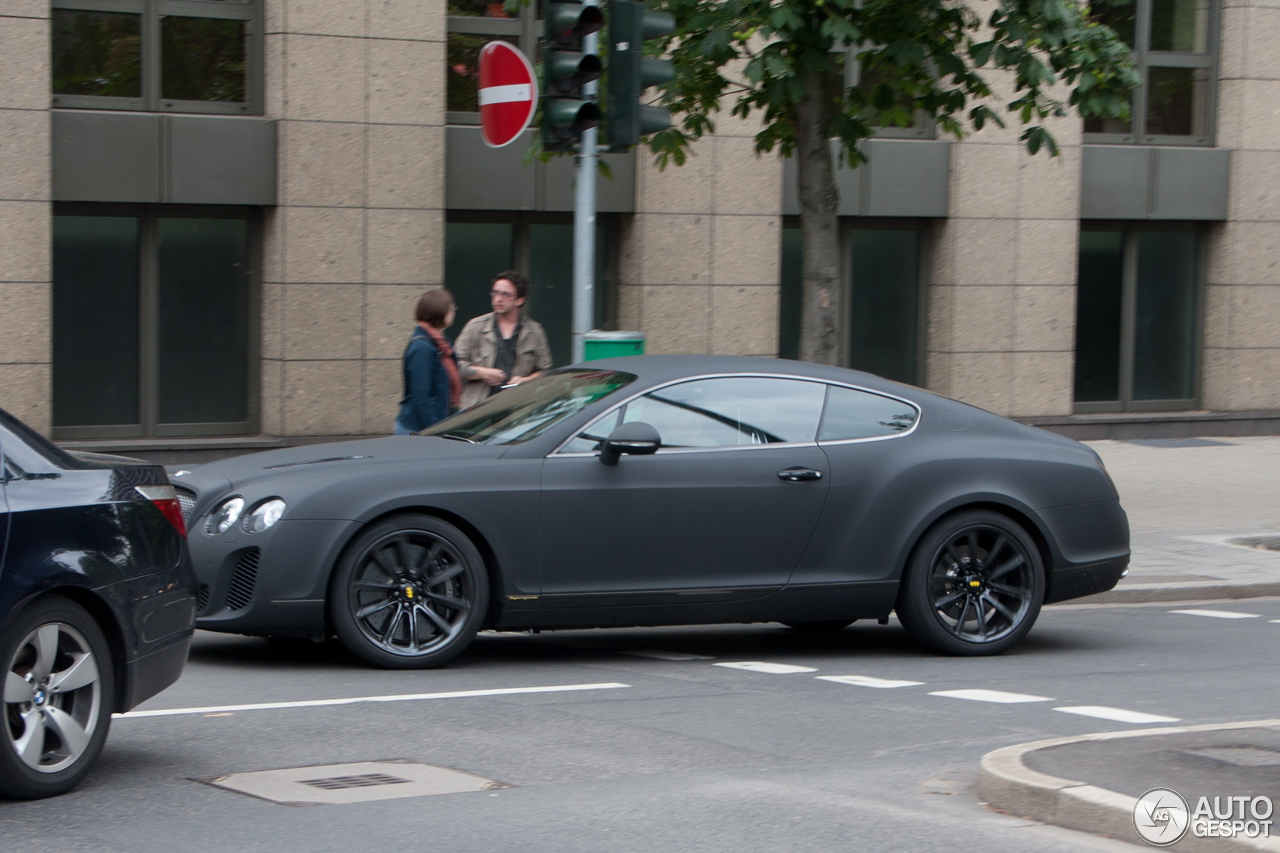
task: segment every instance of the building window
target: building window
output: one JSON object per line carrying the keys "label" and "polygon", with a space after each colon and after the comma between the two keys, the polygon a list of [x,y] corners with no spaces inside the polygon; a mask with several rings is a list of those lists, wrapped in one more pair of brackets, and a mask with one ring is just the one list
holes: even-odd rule
{"label": "building window", "polygon": [[1132,94],[1130,120],[1089,118],[1084,121],[1084,142],[1101,143],[1177,144],[1212,145],[1216,107],[1219,26],[1222,0],[1094,0],[1090,7],[1091,19],[1110,27],[1131,47],[1133,63],[1143,82]]}
{"label": "building window", "polygon": [[[847,366],[908,384],[923,384],[923,272],[925,234],[923,227],[908,220],[861,221],[845,218],[844,240],[845,252]],[[782,358],[799,358],[802,293],[802,269],[801,228],[789,219],[783,229],[780,309],[779,353]]]}
{"label": "building window", "polygon": [[1075,394],[1076,412],[1176,410],[1196,408],[1201,266],[1200,231],[1189,228],[1118,228],[1081,231],[1080,239],[1076,327]]}
{"label": "building window", "polygon": [[[445,285],[455,297],[458,318],[448,334],[455,339],[468,320],[492,311],[489,293],[493,275],[507,269],[516,269],[530,278],[530,294],[524,310],[545,328],[555,366],[571,364],[573,297],[573,226],[571,214],[534,214],[471,212],[450,212],[446,226]],[[609,329],[613,303],[610,283],[616,279],[611,251],[617,245],[615,217],[598,214],[596,238],[595,329]]]}
{"label": "building window", "polygon": [[53,219],[54,328],[53,391],[53,437],[58,439],[247,434],[256,431],[257,229],[253,211],[235,208],[104,205],[57,205]]}
{"label": "building window", "polygon": [[479,53],[485,44],[494,40],[507,41],[516,46],[536,65],[539,61],[539,36],[542,31],[542,22],[537,19],[540,2],[519,6],[517,10],[510,10],[504,3],[485,0],[448,0],[448,38],[446,55],[447,67],[446,109],[448,124],[479,124],[478,85],[478,67]]}
{"label": "building window", "polygon": [[53,107],[236,114],[262,114],[262,34],[261,0],[54,0],[51,21]]}

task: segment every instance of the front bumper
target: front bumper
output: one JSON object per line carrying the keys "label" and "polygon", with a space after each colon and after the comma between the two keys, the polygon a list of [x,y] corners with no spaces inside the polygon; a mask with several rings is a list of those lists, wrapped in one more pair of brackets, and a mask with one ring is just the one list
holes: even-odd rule
{"label": "front bumper", "polygon": [[249,534],[237,527],[221,535],[209,535],[201,528],[191,533],[189,542],[200,586],[197,628],[232,633],[289,636],[313,636],[326,631],[325,600],[329,575],[341,549],[357,527],[355,522],[336,520],[284,520],[264,533]]}

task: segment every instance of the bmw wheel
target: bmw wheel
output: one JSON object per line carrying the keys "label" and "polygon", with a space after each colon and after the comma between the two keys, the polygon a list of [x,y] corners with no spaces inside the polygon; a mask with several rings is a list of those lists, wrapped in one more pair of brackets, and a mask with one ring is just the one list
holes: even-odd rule
{"label": "bmw wheel", "polygon": [[79,604],[60,598],[44,598],[20,613],[0,640],[0,660],[4,666],[3,701],[3,735],[0,739],[0,794],[21,799],[49,797],[70,791],[83,779],[102,750],[108,732],[114,700],[113,666],[106,640],[93,618]]}
{"label": "bmw wheel", "polygon": [[1038,616],[1044,595],[1044,567],[1037,547],[1022,527],[1003,514],[985,510],[970,510],[943,519],[923,536],[909,562],[900,587],[897,609],[900,622],[914,639],[944,654],[969,656],[1001,653],[1016,644],[1028,633]]}
{"label": "bmw wheel", "polygon": [[468,538],[453,525],[427,515],[404,515],[388,519],[367,529],[351,543],[336,569],[330,587],[329,601],[334,627],[349,651],[376,667],[400,669],[438,667],[462,652],[474,637],[484,619],[488,602],[488,581],[482,557]]}

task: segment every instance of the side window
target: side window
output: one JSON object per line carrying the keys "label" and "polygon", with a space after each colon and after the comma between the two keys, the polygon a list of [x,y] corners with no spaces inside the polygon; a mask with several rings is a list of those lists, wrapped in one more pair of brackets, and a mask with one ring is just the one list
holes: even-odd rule
{"label": "side window", "polygon": [[594,422],[571,440],[559,451],[562,453],[588,453],[600,451],[604,439],[618,426],[621,409],[609,413]]}
{"label": "side window", "polygon": [[827,401],[819,435],[819,441],[829,441],[886,436],[906,431],[914,424],[918,416],[916,409],[907,403],[880,395],[837,386],[828,386]]}
{"label": "side window", "polygon": [[659,389],[627,404],[621,422],[644,422],[656,427],[664,447],[727,447],[813,441],[822,409],[823,386],[818,383],[795,380],[754,377],[732,377],[691,381]]}

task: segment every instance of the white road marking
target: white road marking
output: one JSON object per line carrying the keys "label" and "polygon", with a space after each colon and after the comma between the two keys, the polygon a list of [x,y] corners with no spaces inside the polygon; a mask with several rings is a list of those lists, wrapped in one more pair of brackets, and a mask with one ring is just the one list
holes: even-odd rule
{"label": "white road marking", "polygon": [[977,701],[1005,704],[1028,703],[1032,702],[1053,701],[1051,697],[1047,697],[1001,691],[981,689],[962,689],[956,690],[931,692],[929,695]]}
{"label": "white road marking", "polygon": [[884,689],[914,686],[921,686],[923,682],[900,680],[891,680],[859,675],[849,675],[845,676],[820,676],[814,677],[820,680],[849,685]]}
{"label": "white road marking", "polygon": [[717,663],[712,665],[718,666],[755,672],[774,674],[786,674],[817,671],[817,668],[755,661],[744,661],[742,662],[733,662]]}
{"label": "white road marking", "polygon": [[1193,609],[1179,610],[1169,611],[1169,613],[1227,619],[1237,619],[1258,618],[1259,614],[1244,613],[1228,611]]}
{"label": "white road marking", "polygon": [[588,684],[514,688],[503,688],[431,693],[357,697],[331,699],[186,708],[133,711],[122,714],[114,714],[113,717],[122,719],[246,711],[253,710],[270,710],[348,705],[366,703],[395,702],[526,694],[565,692],[626,688],[632,685],[614,682]]}
{"label": "white road marking", "polygon": [[1272,623],[1280,623],[1280,619],[1274,619],[1272,620],[1268,620]]}
{"label": "white road marking", "polygon": [[625,651],[621,654],[666,661],[683,661],[706,660],[713,660],[713,657],[693,654],[655,650],[638,650],[634,651]]}
{"label": "white road marking", "polygon": [[1120,722],[1136,724],[1165,723],[1179,722],[1179,718],[1158,715],[1104,706],[1066,706],[1054,708],[1055,711]]}

